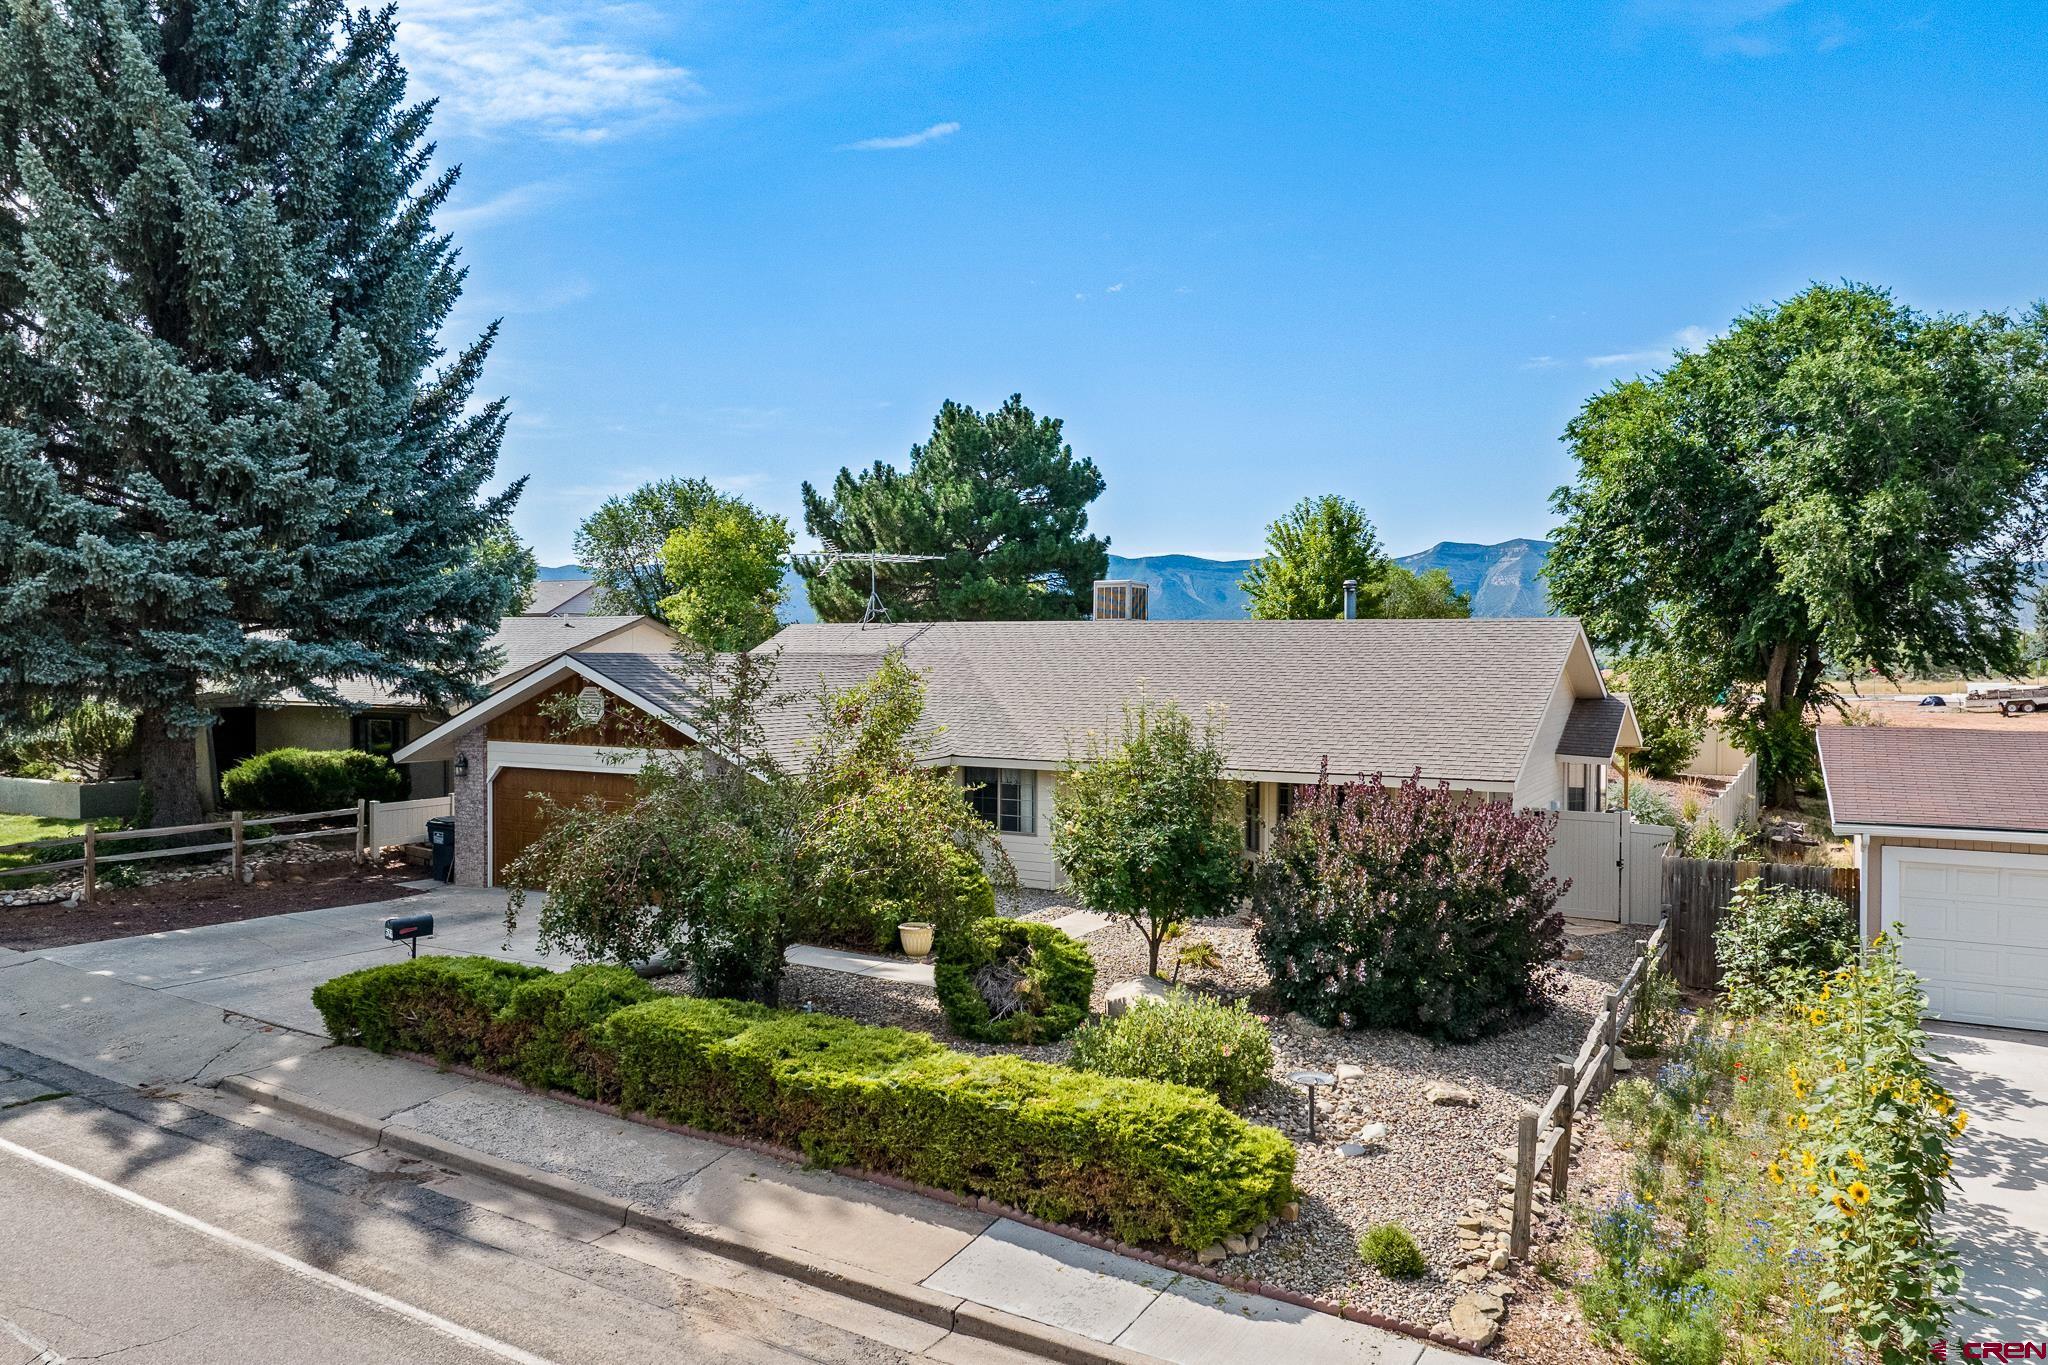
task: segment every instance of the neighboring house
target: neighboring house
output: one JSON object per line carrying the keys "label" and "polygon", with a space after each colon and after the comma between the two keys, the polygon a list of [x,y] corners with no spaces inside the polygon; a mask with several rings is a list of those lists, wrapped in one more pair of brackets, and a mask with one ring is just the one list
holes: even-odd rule
{"label": "neighboring house", "polygon": [[[1445,621],[942,623],[894,626],[794,625],[756,651],[776,658],[776,688],[798,699],[765,719],[771,757],[800,763],[822,688],[841,688],[872,675],[888,650],[898,649],[927,682],[926,761],[958,770],[1030,887],[1058,884],[1050,836],[1060,768],[1094,732],[1113,732],[1127,699],[1172,700],[1199,717],[1214,708],[1224,719],[1230,778],[1243,784],[1246,851],[1257,852],[1287,811],[1296,786],[1315,783],[1324,765],[1337,781],[1380,772],[1391,782],[1412,774],[1516,806],[1592,812],[1602,809],[1609,766],[1641,740],[1627,699],[1607,694],[1589,644],[1574,620],[1537,618]],[[674,748],[694,744],[691,690],[664,655],[574,653],[443,724],[398,754],[401,761],[456,762],[457,880],[491,883],[538,829],[539,797],[629,799],[635,760],[630,748],[601,739],[566,744],[537,722],[544,697],[575,691],[606,718],[620,708],[654,717],[678,737]],[[1612,830],[1603,866],[1615,865]]]}
{"label": "neighboring house", "polygon": [[2048,1030],[2048,732],[2002,728],[1916,728],[1822,726],[1818,735],[1832,830],[1853,837],[1860,874],[1861,917],[1866,938],[1895,925],[1903,926],[1902,960],[1920,975],[1933,1014],[1950,1021]]}
{"label": "neighboring house", "polygon": [[590,578],[537,580],[533,592],[520,616],[585,616],[595,613],[596,584]]}
{"label": "neighboring house", "polygon": [[[217,800],[219,775],[252,754],[284,747],[319,749],[353,748],[392,756],[449,714],[400,696],[384,683],[361,679],[340,679],[333,683],[344,706],[313,699],[295,691],[256,703],[239,702],[219,693],[206,698],[216,711],[215,724],[198,736],[202,790],[208,801]],[[489,683],[492,692],[514,684],[548,662],[570,652],[662,653],[674,648],[680,638],[666,626],[645,616],[520,616],[504,618],[488,646],[503,658]],[[406,763],[413,798],[447,795],[451,777],[445,762]]]}

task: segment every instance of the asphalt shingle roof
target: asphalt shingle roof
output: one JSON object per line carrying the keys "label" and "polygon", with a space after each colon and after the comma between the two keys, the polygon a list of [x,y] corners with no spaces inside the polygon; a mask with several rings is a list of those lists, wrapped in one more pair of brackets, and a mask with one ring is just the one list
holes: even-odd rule
{"label": "asphalt shingle roof", "polygon": [[[1083,745],[1088,731],[1114,728],[1126,699],[1172,700],[1198,716],[1214,708],[1221,713],[1233,770],[1312,775],[1325,757],[1338,778],[1376,772],[1398,777],[1419,768],[1431,780],[1512,784],[1520,772],[1580,631],[1572,619],[1532,618],[1446,621],[1038,622],[789,626],[756,652],[774,656],[778,689],[798,699],[766,719],[770,747],[780,761],[794,761],[815,720],[815,698],[821,687],[842,688],[869,675],[893,647],[926,678],[929,755],[1054,767]],[[667,656],[583,655],[579,661],[654,701],[688,705],[688,693]]]}
{"label": "asphalt shingle roof", "polygon": [[[502,652],[503,662],[490,679],[493,691],[556,655],[580,649],[645,618],[634,615],[601,616],[518,616],[502,618],[487,647]],[[418,698],[400,694],[384,681],[346,676],[329,682],[345,705],[420,709]],[[263,705],[330,705],[327,701],[313,699],[295,688],[264,700]]]}
{"label": "asphalt shingle roof", "polygon": [[565,603],[587,591],[593,586],[593,580],[586,578],[535,581],[530,599],[521,615],[530,616],[543,616],[554,611]]}
{"label": "asphalt shingle roof", "polygon": [[1596,759],[1607,762],[1615,752],[1628,706],[1627,700],[1617,695],[1597,698],[1581,698],[1575,702],[1559,740],[1555,753],[1563,757]]}
{"label": "asphalt shingle roof", "polygon": [[1820,750],[1832,824],[2048,833],[2048,732],[1987,729],[1935,729],[1829,725],[1818,729]]}

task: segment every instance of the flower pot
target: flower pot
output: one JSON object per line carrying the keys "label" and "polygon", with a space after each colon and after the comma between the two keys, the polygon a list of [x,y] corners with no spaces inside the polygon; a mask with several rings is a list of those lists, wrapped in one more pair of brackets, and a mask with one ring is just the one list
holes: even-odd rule
{"label": "flower pot", "polygon": [[934,925],[924,922],[904,922],[899,925],[899,941],[904,953],[912,958],[922,957],[931,951],[934,933]]}

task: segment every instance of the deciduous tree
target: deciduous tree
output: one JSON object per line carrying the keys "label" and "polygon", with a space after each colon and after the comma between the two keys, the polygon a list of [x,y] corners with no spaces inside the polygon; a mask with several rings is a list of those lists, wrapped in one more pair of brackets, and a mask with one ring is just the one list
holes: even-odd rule
{"label": "deciduous tree", "polygon": [[[1093,461],[1075,456],[1056,418],[1039,418],[1016,395],[988,415],[949,401],[941,407],[928,442],[912,446],[906,471],[877,461],[868,471],[841,470],[827,497],[807,482],[802,488],[806,529],[830,549],[938,555],[936,562],[881,567],[882,596],[897,619],[998,620],[1076,618],[1090,611],[1093,582],[1106,573],[1108,539],[1087,534],[1088,506],[1105,488]],[[813,608],[826,621],[859,620],[869,591],[866,565],[804,569]]]}
{"label": "deciduous tree", "polygon": [[1360,586],[1360,614],[1376,615],[1371,599],[1375,587],[1391,566],[1370,520],[1358,504],[1336,494],[1304,498],[1266,529],[1266,551],[1243,576],[1241,584],[1250,599],[1249,612],[1256,619],[1285,620],[1335,619],[1343,615],[1345,581],[1354,581]]}
{"label": "deciduous tree", "polygon": [[1822,285],[1739,318],[1727,334],[1652,376],[1621,382],[1589,401],[1565,432],[1579,472],[1552,504],[1565,519],[1548,560],[1552,597],[1559,610],[1582,617],[1597,643],[1630,657],[1667,656],[1676,674],[1692,680],[1695,710],[1718,699],[1739,743],[1759,756],[1771,800],[1786,804],[1811,767],[1813,713],[1832,702],[1830,670],[1867,664],[1888,675],[1941,668],[1990,675],[2021,665],[2024,572],[2048,521],[2048,312],[1971,317],[1919,314],[1875,287]]}
{"label": "deciduous tree", "polygon": [[138,756],[159,823],[199,817],[194,732],[211,718],[201,687],[257,699],[290,688],[324,699],[337,678],[371,678],[435,706],[474,698],[491,671],[485,643],[518,586],[477,552],[505,519],[521,485],[488,494],[506,416],[502,403],[470,404],[495,329],[450,357],[439,341],[463,282],[454,246],[433,224],[457,172],[430,172],[429,104],[407,102],[393,10],[351,10],[336,0],[149,5],[14,0],[0,10],[0,727],[26,720],[42,702],[67,711],[86,697],[134,709]]}
{"label": "deciduous tree", "polygon": [[661,614],[681,633],[707,648],[727,652],[748,650],[772,636],[778,627],[777,609],[784,598],[783,562],[792,542],[791,532],[781,517],[765,514],[739,499],[725,499],[702,508],[688,524],[671,533],[662,550],[662,565],[675,590],[659,604]]}

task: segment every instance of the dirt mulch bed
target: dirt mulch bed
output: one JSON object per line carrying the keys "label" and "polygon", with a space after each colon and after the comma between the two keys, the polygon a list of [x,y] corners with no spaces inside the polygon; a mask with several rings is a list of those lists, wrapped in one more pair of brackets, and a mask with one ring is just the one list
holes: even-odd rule
{"label": "dirt mulch bed", "polygon": [[380,866],[364,867],[344,858],[288,866],[285,880],[242,885],[225,874],[102,891],[91,906],[66,907],[62,903],[0,908],[0,948],[27,951],[271,916],[327,907],[392,900],[416,894],[401,884],[420,878],[422,871],[399,860]]}

